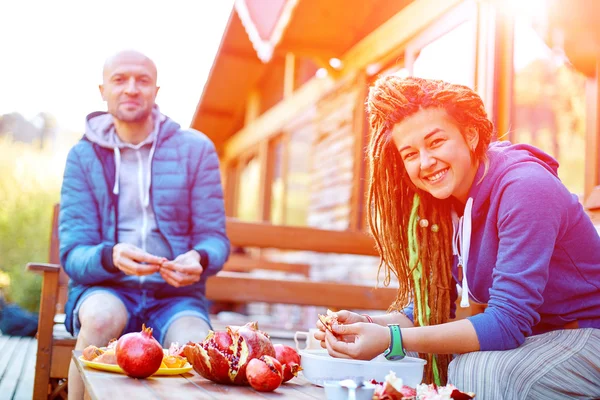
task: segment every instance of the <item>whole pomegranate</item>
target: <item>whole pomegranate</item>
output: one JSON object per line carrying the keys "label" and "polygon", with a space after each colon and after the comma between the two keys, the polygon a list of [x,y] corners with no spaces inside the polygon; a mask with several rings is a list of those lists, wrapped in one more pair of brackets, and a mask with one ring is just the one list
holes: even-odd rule
{"label": "whole pomegranate", "polygon": [[160,367],[163,357],[163,351],[162,347],[152,335],[152,328],[146,328],[144,324],[141,332],[134,332],[123,335],[118,340],[115,348],[117,363],[127,375],[136,378],[147,378],[156,372]]}
{"label": "whole pomegranate", "polygon": [[199,343],[188,343],[184,349],[184,355],[198,373],[205,378],[218,383],[241,385],[247,385],[246,368],[250,360],[266,355],[275,357],[275,351],[268,335],[259,330],[256,322],[250,322],[243,326],[227,326],[225,332],[216,332],[210,331],[205,340]]}
{"label": "whole pomegranate", "polygon": [[287,382],[294,377],[297,376],[298,372],[302,369],[300,365],[300,357],[296,350],[289,346],[281,344],[275,344],[274,347],[276,355],[276,359],[280,362],[283,368],[283,382]]}
{"label": "whole pomegranate", "polygon": [[283,371],[281,363],[275,358],[268,356],[263,356],[257,359],[252,359],[248,364],[246,371],[246,375],[251,387],[258,391],[265,392],[273,391],[281,385],[283,376]]}

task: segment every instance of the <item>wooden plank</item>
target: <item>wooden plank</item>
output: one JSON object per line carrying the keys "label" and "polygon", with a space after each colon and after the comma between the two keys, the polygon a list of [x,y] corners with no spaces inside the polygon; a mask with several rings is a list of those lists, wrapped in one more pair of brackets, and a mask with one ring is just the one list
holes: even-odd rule
{"label": "wooden plank", "polygon": [[118,399],[155,399],[157,398],[148,387],[143,384],[141,379],[133,379],[121,374],[94,370],[83,365],[78,358],[81,354],[81,351],[73,351],[73,358],[85,385],[86,391],[90,399],[95,400]]}
{"label": "wooden plank", "polygon": [[351,309],[386,310],[396,298],[397,288],[376,288],[366,285],[329,282],[316,282],[308,280],[290,280],[254,277],[241,273],[222,272],[208,279],[206,297],[214,301],[249,302],[261,302],[320,306],[340,309],[344,308]]}
{"label": "wooden plank", "polygon": [[202,396],[201,398],[230,399],[234,400],[241,399],[260,399],[262,398],[261,394],[246,386],[234,386],[215,383],[208,380],[195,373],[186,375],[185,378],[195,387],[198,394]]}
{"label": "wooden plank", "polygon": [[285,272],[301,274],[305,276],[309,276],[310,268],[310,264],[292,263],[276,262],[263,259],[258,259],[247,256],[236,254],[231,254],[228,261],[224,265],[223,270],[231,272],[249,272],[257,269],[266,270],[283,271]]}
{"label": "wooden plank", "polygon": [[33,397],[34,377],[37,346],[37,341],[34,339],[30,339],[27,344],[27,352],[25,356],[25,361],[15,393],[12,400],[31,400]]}
{"label": "wooden plank", "polygon": [[371,236],[364,232],[338,231],[332,231],[306,227],[277,226],[264,223],[243,222],[232,218],[227,218],[227,234],[232,244],[243,247],[276,248],[288,250],[302,250],[319,252],[378,256],[374,240]]}
{"label": "wooden plank", "polygon": [[13,347],[10,357],[3,359],[2,361],[4,365],[4,373],[0,382],[0,394],[8,399],[12,398],[17,386],[26,358],[29,342],[31,339],[24,337],[23,338],[15,337],[9,340]]}
{"label": "wooden plank", "polygon": [[8,337],[8,339],[5,343],[2,349],[2,353],[0,353],[0,379],[3,379],[5,374],[7,371],[10,364],[11,364],[13,355],[16,350],[19,339],[18,337]]}
{"label": "wooden plank", "polygon": [[4,350],[4,346],[8,343],[10,336],[6,335],[4,335],[0,334],[0,352],[3,352]]}
{"label": "wooden plank", "polygon": [[213,395],[199,388],[192,382],[188,379],[194,375],[191,373],[182,375],[174,376],[155,377],[143,380],[142,382],[152,393],[157,399],[186,399],[191,398],[214,399],[220,398]]}

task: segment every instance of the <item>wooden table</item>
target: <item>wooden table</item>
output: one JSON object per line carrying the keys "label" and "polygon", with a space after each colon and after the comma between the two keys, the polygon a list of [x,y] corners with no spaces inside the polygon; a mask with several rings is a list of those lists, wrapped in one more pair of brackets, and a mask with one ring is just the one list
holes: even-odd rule
{"label": "wooden table", "polygon": [[259,399],[270,398],[301,399],[305,400],[316,399],[325,399],[325,393],[323,388],[313,385],[303,378],[302,374],[282,385],[275,392],[264,393],[258,392],[247,386],[231,386],[214,383],[200,376],[193,370],[189,373],[175,376],[153,377],[146,379],[134,379],[121,374],[101,371],[87,367],[78,359],[82,351],[73,351],[73,358],[84,381],[86,392],[86,398],[95,400],[138,399],[163,399],[167,400],[186,399]]}

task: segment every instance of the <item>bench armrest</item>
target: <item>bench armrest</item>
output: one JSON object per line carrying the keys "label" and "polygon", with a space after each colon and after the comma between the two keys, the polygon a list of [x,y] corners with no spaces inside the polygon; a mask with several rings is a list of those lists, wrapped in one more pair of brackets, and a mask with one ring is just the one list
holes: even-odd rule
{"label": "bench armrest", "polygon": [[57,273],[57,275],[60,271],[61,266],[57,264],[41,263],[29,263],[25,266],[27,270],[35,273],[41,274],[49,272],[50,273]]}

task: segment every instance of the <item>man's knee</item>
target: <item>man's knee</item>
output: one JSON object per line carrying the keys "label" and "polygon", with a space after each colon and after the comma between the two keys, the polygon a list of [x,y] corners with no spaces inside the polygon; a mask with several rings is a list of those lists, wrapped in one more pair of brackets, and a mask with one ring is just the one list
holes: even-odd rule
{"label": "man's knee", "polygon": [[126,308],[122,301],[112,294],[105,292],[97,292],[86,298],[80,308],[78,316],[81,326],[81,330],[90,341],[96,338],[104,340],[120,336],[127,323],[128,317],[128,313]]}
{"label": "man's knee", "polygon": [[209,325],[203,318],[192,316],[183,316],[173,321],[166,332],[163,345],[168,348],[172,342],[177,342],[180,344],[184,344],[190,341],[197,342],[204,340],[210,329]]}

